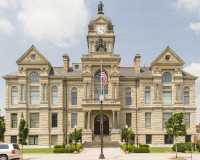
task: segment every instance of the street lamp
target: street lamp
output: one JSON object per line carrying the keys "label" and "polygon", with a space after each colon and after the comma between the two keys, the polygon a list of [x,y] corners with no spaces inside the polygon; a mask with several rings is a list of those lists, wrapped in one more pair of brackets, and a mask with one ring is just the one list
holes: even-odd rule
{"label": "street lamp", "polygon": [[99,158],[100,159],[105,159],[103,152],[103,137],[102,124],[102,118],[103,120],[102,115],[102,110],[103,106],[102,108],[102,103],[104,99],[103,94],[101,94],[99,98],[101,103],[101,126],[100,130],[101,132],[101,152]]}
{"label": "street lamp", "polygon": [[76,130],[77,126],[76,125],[74,126],[75,130],[75,143],[74,154],[77,154],[76,141]]}
{"label": "street lamp", "polygon": [[127,132],[128,126],[126,125],[125,127],[126,131],[126,152],[124,153],[129,154],[128,146],[127,145],[128,145],[127,136]]}

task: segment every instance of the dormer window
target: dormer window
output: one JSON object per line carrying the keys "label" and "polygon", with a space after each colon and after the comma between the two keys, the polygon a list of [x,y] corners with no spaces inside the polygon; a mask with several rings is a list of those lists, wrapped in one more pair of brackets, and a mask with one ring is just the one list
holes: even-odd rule
{"label": "dormer window", "polygon": [[30,82],[39,82],[39,74],[37,72],[33,72],[32,74],[31,72],[30,78]]}
{"label": "dormer window", "polygon": [[167,72],[165,72],[162,77],[162,82],[171,82],[171,74]]}

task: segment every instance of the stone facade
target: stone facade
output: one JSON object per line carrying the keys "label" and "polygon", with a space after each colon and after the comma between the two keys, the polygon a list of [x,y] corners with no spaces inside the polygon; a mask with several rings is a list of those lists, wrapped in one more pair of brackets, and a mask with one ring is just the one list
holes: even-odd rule
{"label": "stone facade", "polygon": [[[25,120],[29,123],[30,131],[28,140],[27,141],[30,146],[30,137],[34,136],[38,137],[38,146],[51,146],[53,142],[52,136],[57,136],[57,144],[64,142],[69,143],[68,134],[74,131],[72,124],[73,119],[72,114],[77,114],[77,127],[83,129],[82,136],[82,142],[93,141],[95,134],[99,132],[98,128],[100,124],[97,118],[100,116],[100,103],[99,99],[95,94],[97,89],[94,87],[101,84],[94,79],[97,74],[101,69],[100,64],[102,59],[102,65],[108,79],[108,94],[104,97],[103,106],[103,117],[107,118],[103,123],[103,127],[106,135],[110,136],[112,141],[116,141],[121,142],[121,129],[130,121],[129,129],[132,129],[135,134],[135,142],[146,144],[146,135],[151,135],[151,145],[165,145],[165,138],[166,132],[163,125],[163,113],[176,113],[181,112],[190,114],[189,122],[190,126],[187,130],[188,135],[196,136],[196,116],[195,93],[195,80],[198,78],[182,70],[184,63],[168,46],[153,62],[150,67],[140,67],[140,60],[141,56],[137,54],[134,60],[135,67],[118,67],[121,60],[120,55],[114,54],[113,50],[115,42],[115,37],[111,20],[102,13],[96,15],[92,18],[88,27],[88,33],[87,38],[89,54],[82,54],[82,59],[81,69],[74,67],[69,67],[69,55],[63,54],[63,67],[52,67],[49,61],[33,46],[17,60],[18,70],[2,77],[6,80],[6,125],[5,142],[11,142],[11,136],[17,135],[21,112],[23,112]],[[39,114],[39,127],[34,128],[30,126],[30,116],[33,112]],[[39,91],[39,104],[31,104],[31,91]],[[164,104],[164,100],[163,95],[164,91],[171,92],[171,104]],[[99,40],[100,36],[107,49],[96,51],[96,45]],[[189,90],[189,104],[184,104],[184,89],[187,86]],[[13,104],[12,88],[17,86],[17,104]],[[105,32],[101,35],[97,33],[96,27],[100,25],[105,26]],[[12,127],[12,114],[17,114],[17,128]],[[32,73],[37,73],[39,76],[39,81],[32,82],[30,79]],[[163,75],[168,72],[171,76],[170,82],[163,82]],[[52,127],[52,113],[57,113],[56,127]],[[150,120],[150,126],[146,128],[146,113],[151,113]],[[53,103],[54,99],[53,94],[57,90],[57,103]],[[178,142],[184,142],[186,137],[179,137]],[[129,103],[127,105],[127,95],[126,91],[130,93]],[[75,99],[78,103],[73,104],[74,97],[72,97],[73,93],[77,95]],[[146,98],[145,91],[148,91],[149,95],[148,104]],[[131,119],[127,121],[127,114],[131,114]],[[31,89],[35,87],[39,89]]]}

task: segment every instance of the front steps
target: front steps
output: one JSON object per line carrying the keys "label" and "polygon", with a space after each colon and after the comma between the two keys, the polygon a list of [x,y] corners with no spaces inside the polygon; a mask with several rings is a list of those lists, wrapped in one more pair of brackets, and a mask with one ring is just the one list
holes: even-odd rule
{"label": "front steps", "polygon": [[[103,148],[119,148],[120,146],[119,142],[111,141],[103,141]],[[101,142],[98,142],[95,141],[91,142],[85,142],[83,146],[85,147],[83,148],[101,148]]]}
{"label": "front steps", "polygon": [[[109,141],[111,141],[111,136],[109,135],[103,135],[103,140],[104,142]],[[101,136],[99,135],[94,135],[94,137],[93,141],[97,142],[101,142]]]}

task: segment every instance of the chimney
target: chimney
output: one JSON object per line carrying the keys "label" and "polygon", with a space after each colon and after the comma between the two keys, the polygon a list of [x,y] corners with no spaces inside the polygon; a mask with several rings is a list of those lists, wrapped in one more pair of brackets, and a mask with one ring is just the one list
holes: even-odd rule
{"label": "chimney", "polygon": [[63,68],[64,72],[68,72],[69,68],[69,62],[70,60],[67,54],[65,53],[63,56]]}
{"label": "chimney", "polygon": [[135,58],[134,58],[135,72],[140,73],[140,58],[141,58],[140,54],[136,54]]}

